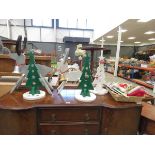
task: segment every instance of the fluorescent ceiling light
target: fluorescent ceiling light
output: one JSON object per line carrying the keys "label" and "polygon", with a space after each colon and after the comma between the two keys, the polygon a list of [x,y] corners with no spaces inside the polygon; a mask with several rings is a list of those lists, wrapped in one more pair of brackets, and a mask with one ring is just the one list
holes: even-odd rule
{"label": "fluorescent ceiling light", "polygon": [[[99,41],[102,42],[102,39]],[[105,41],[107,40],[103,40],[103,42]]]}
{"label": "fluorescent ceiling light", "polygon": [[[122,34],[123,33],[128,31],[129,30],[123,29],[121,29]],[[117,32],[119,32],[118,30]]]}
{"label": "fluorescent ceiling light", "polygon": [[107,36],[107,38],[114,38],[114,36]]}
{"label": "fluorescent ceiling light", "polygon": [[128,37],[129,40],[132,40],[136,38],[137,37]]}
{"label": "fluorescent ceiling light", "polygon": [[121,32],[125,32],[129,30],[123,29],[122,28]]}
{"label": "fluorescent ceiling light", "polygon": [[136,22],[147,22],[151,20],[152,19],[140,19]]}
{"label": "fluorescent ceiling light", "polygon": [[148,31],[143,34],[154,34],[155,32],[155,31]]}
{"label": "fluorescent ceiling light", "polygon": [[133,42],[137,44],[142,43],[138,41],[136,41],[138,42]]}
{"label": "fluorescent ceiling light", "polygon": [[155,40],[155,38],[149,38],[151,39],[147,39],[151,41]]}

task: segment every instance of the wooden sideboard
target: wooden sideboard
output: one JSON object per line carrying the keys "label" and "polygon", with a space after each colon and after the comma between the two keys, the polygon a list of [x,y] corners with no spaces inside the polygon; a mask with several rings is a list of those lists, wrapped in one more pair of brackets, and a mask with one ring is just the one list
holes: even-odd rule
{"label": "wooden sideboard", "polygon": [[126,103],[118,102],[114,101],[112,97],[108,94],[104,96],[97,96],[96,100],[92,102],[88,103],[84,103],[76,100],[74,97],[76,90],[74,89],[64,89],[59,96],[54,89],[53,96],[47,94],[45,98],[41,100],[37,101],[27,101],[22,98],[22,94],[26,91],[22,89],[17,91],[12,94],[8,94],[0,98],[0,134],[13,134],[17,135],[20,134],[24,135],[29,134],[36,134],[51,135],[55,134],[62,135],[82,135],[86,134],[97,135],[101,134],[116,135],[120,135],[137,134],[142,106],[134,103]]}

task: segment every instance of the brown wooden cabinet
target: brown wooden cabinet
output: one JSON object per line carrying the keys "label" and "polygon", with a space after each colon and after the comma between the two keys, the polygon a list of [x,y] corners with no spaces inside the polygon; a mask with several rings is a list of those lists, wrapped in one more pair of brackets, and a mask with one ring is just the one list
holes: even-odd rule
{"label": "brown wooden cabinet", "polygon": [[37,122],[36,115],[36,109],[31,109],[25,110],[27,109],[19,110],[1,109],[0,110],[0,134],[3,135],[33,135],[37,133],[37,129],[36,122]]}
{"label": "brown wooden cabinet", "polygon": [[26,90],[17,91],[12,94],[8,94],[0,98],[0,134],[38,134],[51,135],[55,134],[60,135],[80,135],[89,134],[93,135],[104,134],[137,134],[140,119],[140,115],[142,106],[134,103],[127,103],[114,101],[112,97],[108,94],[104,96],[97,96],[96,100],[89,103],[85,103],[77,101],[74,97],[76,89],[66,89],[62,91],[62,95],[58,95],[55,90],[52,96],[47,94],[45,98],[41,100],[35,101],[27,101],[23,99],[22,95]]}
{"label": "brown wooden cabinet", "polygon": [[42,124],[40,127],[40,133],[45,135],[49,134],[47,135],[89,135],[87,134],[92,135],[98,135],[99,133],[99,124],[94,124],[90,123],[89,125],[89,123],[85,124],[87,123],[81,124],[81,123],[79,124],[73,123],[74,124],[70,123],[71,124],[66,123],[68,124],[64,123],[66,124],[61,123],[61,124],[57,125],[59,124]]}
{"label": "brown wooden cabinet", "polygon": [[111,135],[133,135],[138,133],[139,121],[139,120],[141,113],[141,109],[138,107],[134,107],[134,106],[132,107],[128,107],[121,109],[123,108],[118,109],[104,108],[103,110],[103,114],[102,125],[101,134]]}
{"label": "brown wooden cabinet", "polygon": [[70,108],[44,109],[42,108],[38,110],[39,112],[39,130],[40,134],[99,134],[100,118],[100,108],[88,107],[89,108],[85,107],[81,108],[81,107],[74,107]]}

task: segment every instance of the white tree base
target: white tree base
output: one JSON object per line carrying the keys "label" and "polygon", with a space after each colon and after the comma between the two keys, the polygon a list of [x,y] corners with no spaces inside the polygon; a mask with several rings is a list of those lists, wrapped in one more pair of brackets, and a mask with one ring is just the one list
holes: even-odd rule
{"label": "white tree base", "polygon": [[103,88],[99,90],[100,89],[96,89],[94,86],[94,90],[91,90],[89,91],[97,95],[104,95],[108,93],[108,90],[107,90]]}
{"label": "white tree base", "polygon": [[40,94],[37,94],[33,95],[28,92],[27,92],[23,94],[23,98],[26,100],[36,100],[44,98],[46,95],[46,93],[44,91],[40,90]]}
{"label": "white tree base", "polygon": [[80,96],[81,90],[77,91],[75,94],[75,98],[80,101],[85,102],[91,102],[95,100],[96,99],[96,95],[92,93],[90,93],[90,96],[83,97],[81,94]]}

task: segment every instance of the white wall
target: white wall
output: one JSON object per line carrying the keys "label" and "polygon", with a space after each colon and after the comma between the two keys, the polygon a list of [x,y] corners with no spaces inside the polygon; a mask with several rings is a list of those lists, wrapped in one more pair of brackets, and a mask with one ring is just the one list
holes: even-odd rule
{"label": "white wall", "polygon": [[65,29],[57,29],[56,32],[57,42],[63,43],[61,42],[63,42],[63,38],[66,36],[70,36],[70,31]]}
{"label": "white wall", "polygon": [[7,27],[5,26],[0,26],[0,36],[2,36],[8,38],[8,34]]}
{"label": "white wall", "polygon": [[75,37],[79,36],[77,37],[83,37],[83,31],[81,30],[70,30],[70,36]]}
{"label": "white wall", "polygon": [[25,20],[26,22],[26,26],[32,26],[32,24],[31,19],[27,19]]}
{"label": "white wall", "polygon": [[55,40],[54,36],[53,33],[54,35],[54,30],[51,28],[41,28],[41,41],[44,42],[54,42]]}
{"label": "white wall", "polygon": [[23,26],[24,24],[24,19],[11,19],[10,21],[11,25],[19,25]]}
{"label": "white wall", "polygon": [[[31,27],[26,27],[27,33],[28,41],[34,41],[51,42],[55,42],[54,30],[53,28],[49,28]],[[90,40],[93,40],[93,32],[91,31],[78,30],[62,29],[57,29],[56,32],[56,41],[60,43],[63,43],[63,38],[66,37],[83,37],[90,38]],[[12,38],[10,39],[16,40],[18,37],[18,35],[22,35],[22,37],[23,39],[25,35],[24,30],[24,28],[20,26],[11,26],[11,30],[12,34],[11,33]],[[0,25],[0,36],[7,37],[8,37],[8,33],[7,28],[8,27]]]}
{"label": "white wall", "polygon": [[12,38],[13,40],[17,40],[18,36],[21,35],[22,35],[22,39],[24,39],[25,34],[24,33],[24,28],[22,27],[11,26],[12,32]]}
{"label": "white wall", "polygon": [[[66,29],[61,28],[57,28],[56,31],[56,39],[55,39],[55,35],[54,30],[51,26],[51,28],[46,27],[32,27],[31,19],[26,19],[26,26],[27,33],[28,41],[34,41],[51,42],[55,42],[55,41],[59,43],[63,43],[63,38],[66,37],[83,37],[90,38],[90,40],[93,40],[93,34],[94,32],[92,31],[80,29],[70,29],[64,28]],[[25,35],[24,30],[24,26],[23,28],[24,23],[24,19],[12,19],[14,20],[10,20],[12,26],[11,27],[11,38],[9,39],[17,40],[18,36],[18,35],[22,35],[22,37],[23,39]],[[7,37],[8,37],[8,35],[7,26],[3,26],[5,25],[7,20],[5,19],[0,19],[0,24],[4,24],[3,25],[0,25],[0,36]]]}
{"label": "white wall", "polygon": [[28,41],[41,41],[40,34],[40,28],[28,27],[27,28],[27,35]]}
{"label": "white wall", "polygon": [[83,31],[83,37],[88,37],[92,38],[93,36],[93,32],[89,31]]}
{"label": "white wall", "polygon": [[0,19],[0,24],[7,24],[7,20],[5,19]]}
{"label": "white wall", "polygon": [[68,37],[83,37],[90,38],[90,40],[93,40],[93,32],[91,31],[84,30],[80,30],[66,29],[57,29],[57,42],[58,42],[62,43],[63,42],[63,38],[67,36]]}
{"label": "white wall", "polygon": [[[24,24],[24,19],[12,19],[10,20],[12,25],[18,25],[23,26]],[[32,26],[31,21],[31,19],[27,19],[25,20],[26,22],[26,26]],[[0,19],[0,24],[5,24],[6,26],[7,22],[7,19]]]}

